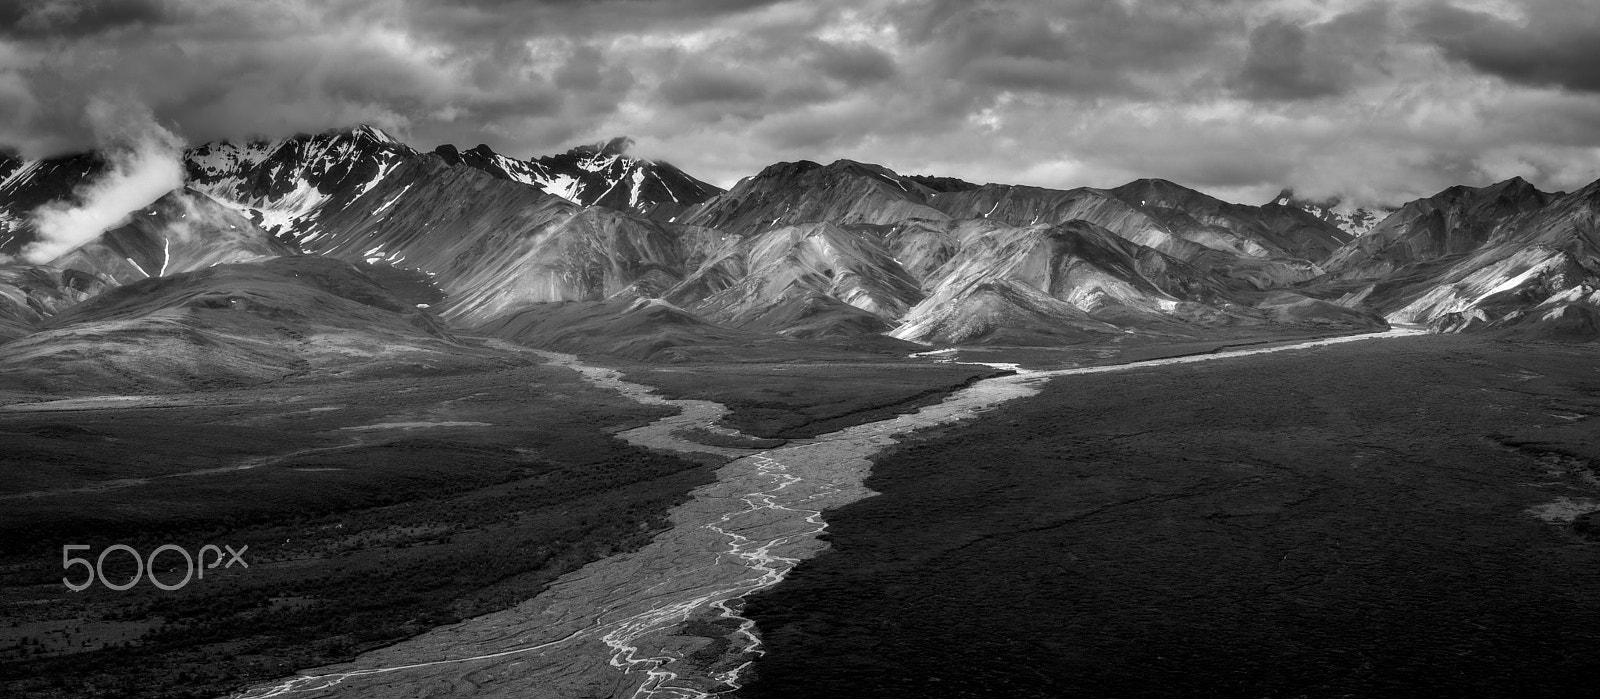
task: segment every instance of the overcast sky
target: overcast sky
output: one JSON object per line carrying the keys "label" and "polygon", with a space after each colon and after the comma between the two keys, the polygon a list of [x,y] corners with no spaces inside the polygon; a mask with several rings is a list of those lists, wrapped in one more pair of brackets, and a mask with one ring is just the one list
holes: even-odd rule
{"label": "overcast sky", "polygon": [[545,154],[613,135],[632,135],[642,154],[671,161],[698,177],[725,187],[775,161],[849,158],[884,164],[898,171],[1054,187],[1111,186],[1139,177],[1164,177],[1238,202],[1261,203],[1284,187],[1375,202],[1410,199],[1456,183],[1483,184],[1519,174],[1547,189],[1576,189],[1600,177],[1600,12],[1591,0],[1459,0],[1400,2],[1325,0],[1015,0],[851,0],[808,2],[717,0],[0,0],[0,140],[35,156],[93,146],[86,106],[92,98],[138,100],[188,143],[373,123],[420,147],[486,144],[515,157]]}

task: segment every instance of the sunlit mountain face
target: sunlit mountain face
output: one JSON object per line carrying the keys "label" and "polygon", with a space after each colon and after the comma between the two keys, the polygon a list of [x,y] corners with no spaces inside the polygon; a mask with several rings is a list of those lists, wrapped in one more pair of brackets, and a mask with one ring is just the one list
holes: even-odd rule
{"label": "sunlit mountain face", "polygon": [[[33,697],[748,696],[989,696],[1447,693],[1571,695],[1592,685],[1595,603],[1586,586],[1599,573],[1593,354],[1600,331],[1600,180],[1569,193],[1543,191],[1521,178],[1447,189],[1382,210],[1281,196],[1263,205],[1239,204],[1163,178],[1067,189],[976,181],[964,172],[909,173],[855,160],[773,162],[719,189],[666,162],[633,156],[626,137],[521,160],[481,146],[422,149],[369,125],[279,139],[129,147],[42,159],[0,155],[0,475],[0,606],[0,695]],[[225,544],[250,566],[198,568],[179,586],[186,553],[203,565]]]}

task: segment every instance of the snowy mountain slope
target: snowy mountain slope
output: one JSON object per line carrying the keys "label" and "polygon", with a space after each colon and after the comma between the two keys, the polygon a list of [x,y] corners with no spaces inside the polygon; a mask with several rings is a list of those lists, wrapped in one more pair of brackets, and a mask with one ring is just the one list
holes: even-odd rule
{"label": "snowy mountain slope", "polygon": [[[656,293],[677,283],[703,247],[714,246],[722,235],[705,229],[657,222],[600,206],[586,208],[507,175],[411,149],[375,130],[366,128],[249,147],[209,147],[195,159],[195,183],[263,221],[265,227],[309,253],[420,272],[432,278],[447,298],[437,311],[468,326],[533,303],[604,299],[639,284]],[[615,167],[647,172],[649,164],[596,148],[585,166],[602,175]]]}
{"label": "snowy mountain slope", "polygon": [[1536,306],[1574,290],[1593,286],[1598,278],[1584,266],[1585,260],[1558,249],[1542,246],[1529,246],[1513,250],[1498,249],[1489,254],[1477,256],[1449,270],[1422,287],[1420,297],[1387,314],[1394,322],[1439,324],[1450,329],[1458,329],[1473,321],[1487,322],[1526,311],[1530,305]]}
{"label": "snowy mountain slope", "polygon": [[0,149],[0,181],[7,177],[26,162],[24,158],[18,153],[3,149]]}
{"label": "snowy mountain slope", "polygon": [[668,163],[637,158],[627,155],[632,140],[621,137],[602,143],[579,146],[564,153],[525,160],[520,160],[498,154],[485,144],[462,152],[447,144],[433,151],[450,164],[462,164],[482,170],[500,178],[529,185],[583,206],[602,206],[638,214],[667,218],[720,192],[716,187],[696,179]]}
{"label": "snowy mountain slope", "polygon": [[274,238],[231,209],[196,191],[184,189],[171,192],[151,205],[131,215],[129,223],[109,231],[50,262],[53,267],[92,274],[119,285],[146,278],[163,276],[200,269],[220,264],[254,261],[298,253],[296,249]]}
{"label": "snowy mountain slope", "polygon": [[75,188],[90,178],[104,171],[107,165],[97,154],[86,153],[56,158],[37,160],[27,160],[5,156],[0,167],[6,174],[0,177],[0,254],[15,255],[36,238],[31,215],[33,211],[46,203],[72,200]]}
{"label": "snowy mountain slope", "polygon": [[[1525,317],[1535,307],[1567,317],[1588,302],[1591,250],[1570,234],[1587,220],[1573,198],[1546,195],[1517,180],[1486,188],[1456,188],[1406,206],[1359,239],[1293,202],[1256,207],[1232,204],[1164,180],[1137,180],[1116,188],[1057,190],[898,174],[884,167],[852,161],[778,163],[720,193],[664,164],[630,158],[624,138],[525,162],[482,148],[420,152],[369,126],[273,141],[206,144],[185,156],[192,192],[174,194],[58,262],[107,282],[123,283],[222,263],[302,252],[345,260],[460,326],[541,328],[577,320],[561,304],[588,304],[610,319],[585,329],[675,327],[674,336],[737,343],[741,333],[798,338],[882,333],[924,341],[1051,342],[1106,338],[1131,332],[1182,335],[1219,327],[1362,328],[1379,324],[1363,307],[1376,307],[1397,321],[1432,323],[1440,328],[1476,327]],[[20,211],[68,195],[100,166],[93,155],[31,163],[0,155],[0,211]],[[15,306],[78,294],[47,290],[13,294],[18,329],[47,316]],[[211,223],[199,237],[170,234],[201,209]]]}
{"label": "snowy mountain slope", "polygon": [[350,130],[239,144],[224,142],[206,144],[190,150],[185,157],[190,186],[245,212],[264,230],[292,241],[306,236],[329,207],[324,206],[333,198],[345,202],[359,197],[389,176],[398,164],[424,159],[424,155],[375,128],[361,125]]}
{"label": "snowy mountain slope", "polygon": [[1312,200],[1296,196],[1293,190],[1286,188],[1270,202],[1261,208],[1280,207],[1297,210],[1338,228],[1353,238],[1364,236],[1395,210],[1387,208],[1371,208],[1347,206],[1337,197],[1321,200]]}
{"label": "snowy mountain slope", "polygon": [[1470,192],[1476,215],[1460,225],[1440,229],[1431,225],[1420,226],[1429,244],[1464,245],[1479,241],[1475,248],[1461,256],[1442,258],[1443,270],[1422,281],[1407,285],[1378,302],[1393,322],[1425,323],[1445,331],[1517,329],[1540,334],[1546,324],[1583,326],[1596,311],[1593,294],[1600,286],[1600,180],[1570,195],[1547,195],[1516,179]]}
{"label": "snowy mountain slope", "polygon": [[1559,196],[1540,191],[1519,177],[1484,187],[1451,187],[1430,197],[1409,202],[1392,213],[1365,235],[1348,243],[1332,255],[1323,265],[1333,279],[1362,279],[1388,276],[1404,267],[1473,252],[1485,243],[1501,222],[1516,215],[1545,208]]}
{"label": "snowy mountain slope", "polygon": [[[707,242],[701,265],[679,271],[682,279],[660,295],[672,307],[722,326],[802,337],[874,332],[922,322],[911,309],[937,296],[940,311],[968,301],[967,291],[982,286],[988,295],[980,304],[993,309],[1015,303],[995,317],[1067,320],[1098,332],[1158,325],[1177,331],[1230,323],[1267,324],[1271,315],[1250,310],[1250,289],[1311,276],[1317,269],[1303,260],[1253,257],[1217,250],[1177,236],[1150,212],[1106,192],[1026,194],[1022,189],[943,183],[938,189],[874,165],[839,160],[827,166],[809,162],[776,164],[685,213],[680,220],[728,233],[720,242]],[[1030,214],[1073,221],[1096,215],[1095,206],[1112,212],[1098,217],[1115,222],[1119,216],[1142,223],[1148,240],[1189,255],[1206,269],[1097,227],[1062,234],[1074,239],[1086,236],[1117,251],[1088,255],[1100,262],[1063,269],[1053,285],[1012,276],[1019,249],[996,242],[1036,234],[1050,225],[1018,226],[998,217],[957,219],[929,204],[942,198],[978,201],[989,192],[1009,200],[1008,217]],[[1324,303],[1318,313],[1351,316],[1352,328],[1381,324],[1369,317]],[[1230,223],[1228,206],[1216,201],[1211,217]],[[1323,249],[1334,248],[1341,234],[1324,232]],[[1233,277],[1218,282],[1207,274],[1225,268]],[[1251,221],[1265,240],[1278,231]],[[1014,339],[1051,337],[1051,333],[1028,332]],[[670,279],[674,273],[659,265],[657,279]],[[1253,243],[1256,254],[1282,254]],[[536,295],[521,297],[520,303],[538,303]],[[914,330],[897,337],[925,339]],[[648,298],[650,290],[636,288],[630,292]],[[1192,228],[1204,226],[1184,212]],[[998,200],[986,210],[1000,210]]]}

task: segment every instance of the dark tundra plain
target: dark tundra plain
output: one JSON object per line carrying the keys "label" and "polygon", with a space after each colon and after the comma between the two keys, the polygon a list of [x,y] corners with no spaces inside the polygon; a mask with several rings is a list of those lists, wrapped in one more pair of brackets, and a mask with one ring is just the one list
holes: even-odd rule
{"label": "dark tundra plain", "polygon": [[[666,526],[664,515],[727,459],[668,456],[622,443],[610,435],[672,413],[674,409],[641,406],[525,351],[501,348],[494,366],[380,379],[303,381],[230,390],[114,398],[13,395],[0,412],[6,450],[0,457],[0,602],[7,611],[0,629],[0,695],[11,697],[209,697],[308,667],[342,661],[438,626],[512,606],[535,596],[557,577],[594,560],[639,547]],[[981,366],[929,365],[859,354],[849,366],[824,350],[825,364],[799,357],[765,385],[719,368],[675,366],[668,373],[699,375],[695,393],[744,407],[740,418],[755,447],[781,446],[786,436],[908,411],[993,370]],[[146,578],[130,590],[69,592],[61,579],[84,580],[82,567],[62,571],[62,545],[88,544],[91,563],[105,547],[124,543],[145,556],[166,543],[194,552],[205,544],[245,546],[247,567],[217,568],[173,593],[156,590]],[[106,557],[106,577],[118,585],[134,576],[132,559],[118,552]],[[171,585],[185,576],[181,555],[165,554],[158,576]],[[639,368],[638,381],[664,370]]]}
{"label": "dark tundra plain", "polygon": [[799,565],[781,586],[751,597],[745,611],[762,629],[767,652],[741,697],[888,696],[1582,696],[1600,687],[1600,479],[1600,435],[1589,421],[1600,411],[1600,370],[1593,347],[1433,335],[1368,342],[1211,362],[1054,378],[1038,396],[1013,401],[971,422],[928,431],[877,459],[866,486],[882,493],[828,513],[830,551]]}

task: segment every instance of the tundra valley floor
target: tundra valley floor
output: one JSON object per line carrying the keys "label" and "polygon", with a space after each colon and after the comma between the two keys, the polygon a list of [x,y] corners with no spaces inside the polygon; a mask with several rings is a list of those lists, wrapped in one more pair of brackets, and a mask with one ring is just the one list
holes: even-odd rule
{"label": "tundra valley floor", "polygon": [[1600,577],[1599,378],[1593,347],[1430,335],[1115,373],[1054,378],[1039,396],[1011,402],[974,421],[935,429],[877,459],[866,486],[882,493],[828,513],[830,551],[800,564],[782,584],[751,599],[744,613],[760,627],[767,652],[741,697],[836,696],[1576,696],[1600,687],[1600,598],[1593,593]]}
{"label": "tundra valley floor", "polygon": [[[161,395],[59,397],[15,394],[0,409],[0,430],[9,445],[0,463],[0,609],[0,695],[26,697],[213,697],[253,682],[348,658],[457,620],[505,608],[534,597],[552,580],[588,562],[642,546],[665,526],[664,515],[725,461],[711,454],[667,455],[629,445],[611,435],[672,413],[674,409],[640,405],[526,352],[504,360],[500,369],[370,380],[302,382]],[[772,428],[752,431],[754,447],[784,443],[773,433],[814,423],[874,419],[923,404],[994,370],[887,359],[875,366],[784,365],[769,386],[749,376],[700,389],[716,396],[742,390],[744,407]],[[144,582],[120,593],[100,586],[75,594],[63,586],[62,546],[89,545],[92,554],[121,543],[146,556],[166,543],[194,551],[206,544],[248,546],[248,568],[219,569],[168,593]],[[119,554],[105,559],[108,580],[132,579],[133,561]],[[159,575],[170,583],[184,576],[181,557],[163,556]],[[798,384],[810,389],[800,400],[787,396]],[[718,434],[685,435],[713,445]]]}

